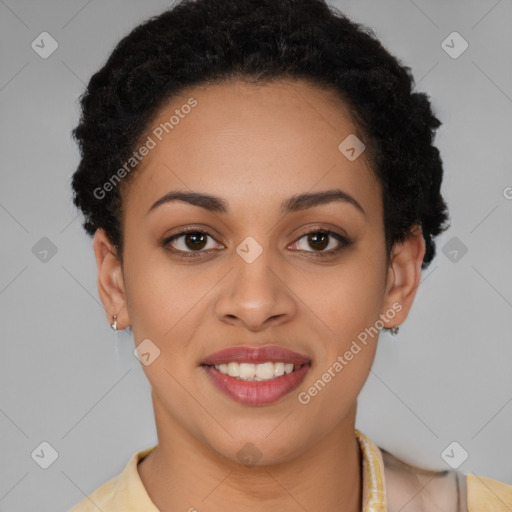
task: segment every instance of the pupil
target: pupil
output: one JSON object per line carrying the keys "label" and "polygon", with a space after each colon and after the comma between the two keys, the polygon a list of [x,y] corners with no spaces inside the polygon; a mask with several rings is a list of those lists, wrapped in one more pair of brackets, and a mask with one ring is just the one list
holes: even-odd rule
{"label": "pupil", "polygon": [[[189,249],[202,249],[204,246],[206,237],[204,233],[195,233],[191,234],[187,234],[185,240],[186,240],[186,244]],[[192,240],[192,244],[188,244]]]}
{"label": "pupil", "polygon": [[320,249],[324,249],[328,244],[328,237],[327,233],[314,233],[309,235],[308,240],[308,241],[313,248],[315,248],[314,245],[319,243],[317,239],[321,237],[323,239],[323,243],[321,243],[319,247],[318,244],[316,248]]}

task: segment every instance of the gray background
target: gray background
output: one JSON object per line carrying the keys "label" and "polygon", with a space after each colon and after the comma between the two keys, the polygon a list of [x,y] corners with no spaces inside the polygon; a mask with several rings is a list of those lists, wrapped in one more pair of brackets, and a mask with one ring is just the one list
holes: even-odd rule
{"label": "gray background", "polygon": [[[165,1],[0,1],[0,127],[1,161],[0,217],[1,229],[0,304],[2,335],[0,423],[1,437],[0,511],[64,511],[123,468],[132,454],[157,442],[148,383],[132,352],[134,345],[129,333],[114,334],[107,324],[96,290],[96,272],[91,240],[85,234],[71,200],[69,180],[78,162],[78,152],[69,134],[79,118],[77,101],[91,75],[102,65],[117,41],[139,22],[170,5]],[[428,92],[443,123],[436,140],[445,164],[444,193],[451,211],[451,229],[440,237],[438,255],[424,275],[412,313],[396,338],[384,333],[381,338],[375,364],[360,399],[358,427],[380,445],[413,464],[438,469],[448,468],[440,453],[453,441],[457,441],[452,458],[460,461],[465,450],[470,455],[458,469],[512,483],[512,341],[512,221],[511,137],[512,133],[512,5],[510,0],[463,1],[375,0],[333,3],[355,20],[371,26],[386,47],[412,68],[419,90]],[[451,58],[440,45],[451,32],[458,31],[470,46],[459,58]],[[30,45],[45,30],[58,42],[58,48],[47,60],[40,57]],[[37,465],[45,458],[30,455],[45,440],[59,455],[47,470]],[[459,40],[450,45],[461,49]]]}

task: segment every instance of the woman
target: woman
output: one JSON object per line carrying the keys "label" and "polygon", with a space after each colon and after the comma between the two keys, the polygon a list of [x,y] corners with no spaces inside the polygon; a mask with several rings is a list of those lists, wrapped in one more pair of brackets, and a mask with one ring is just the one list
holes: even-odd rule
{"label": "woman", "polygon": [[443,170],[438,150],[431,143],[439,125],[426,95],[411,92],[412,76],[369,32],[318,0],[189,0],[139,26],[120,42],[103,68],[93,76],[82,99],[82,118],[74,133],[83,157],[73,179],[74,200],[85,216],[84,228],[94,239],[99,293],[112,329],[132,329],[139,359],[151,386],[159,445],[134,454],[123,472],[86,497],[73,511],[238,510],[380,511],[409,510],[493,510],[512,503],[509,485],[456,471],[431,472],[408,466],[378,447],[355,426],[358,395],[369,374],[381,329],[397,331],[412,306],[422,271],[435,258],[435,237],[447,227],[447,207],[440,193]]}

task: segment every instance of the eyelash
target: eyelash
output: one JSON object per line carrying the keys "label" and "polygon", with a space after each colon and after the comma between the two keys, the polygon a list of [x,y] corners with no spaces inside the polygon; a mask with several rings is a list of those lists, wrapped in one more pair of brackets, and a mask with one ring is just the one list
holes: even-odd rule
{"label": "eyelash", "polygon": [[[346,237],[328,229],[315,228],[305,232],[292,243],[296,243],[308,235],[320,233],[336,239],[341,245],[336,249],[328,251],[302,251],[310,254],[316,258],[321,258],[332,257],[338,254],[345,248],[349,246],[352,242]],[[182,258],[197,258],[214,251],[216,249],[193,251],[183,251],[167,247],[170,243],[179,238],[188,234],[201,234],[206,235],[213,239],[212,235],[206,231],[195,228],[184,228],[179,230],[179,232],[163,240],[162,245],[166,250],[177,255]]]}

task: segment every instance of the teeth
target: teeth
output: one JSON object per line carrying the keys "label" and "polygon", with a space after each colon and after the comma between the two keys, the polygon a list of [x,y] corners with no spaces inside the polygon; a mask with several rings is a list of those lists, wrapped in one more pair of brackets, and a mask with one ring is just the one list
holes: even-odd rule
{"label": "teeth", "polygon": [[292,372],[301,366],[300,364],[295,367],[293,363],[275,362],[267,362],[259,364],[246,363],[230,362],[231,363],[216,365],[214,366],[219,372],[241,380],[256,381],[270,380]]}
{"label": "teeth", "polygon": [[[239,375],[239,367],[238,363],[234,362],[232,362],[227,365],[227,375],[234,377],[238,377]],[[226,366],[226,365],[222,365],[222,366]],[[221,369],[219,368],[218,368],[219,370]]]}
{"label": "teeth", "polygon": [[285,371],[285,364],[281,362],[278,362],[274,363],[274,376],[280,376],[284,375]]}
{"label": "teeth", "polygon": [[294,367],[294,365],[290,363],[285,363],[284,366],[284,372],[287,373],[291,373],[293,371]]}

